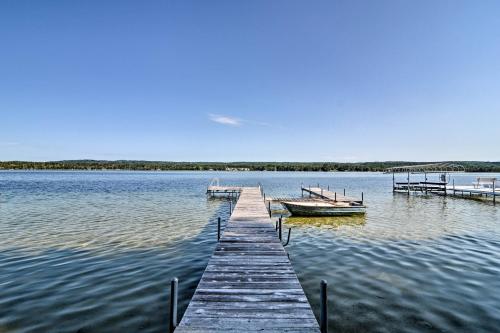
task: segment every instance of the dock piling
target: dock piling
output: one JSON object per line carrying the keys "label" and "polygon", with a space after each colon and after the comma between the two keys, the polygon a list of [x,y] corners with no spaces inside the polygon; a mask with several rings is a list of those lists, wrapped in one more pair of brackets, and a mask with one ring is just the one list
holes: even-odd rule
{"label": "dock piling", "polygon": [[328,331],[328,314],[327,293],[327,281],[325,280],[321,280],[320,287],[320,329],[321,333],[327,333]]}
{"label": "dock piling", "polygon": [[232,212],[232,202],[230,199],[229,204],[229,213],[231,216]]}
{"label": "dock piling", "polygon": [[364,194],[362,191],[361,196],[361,204],[363,204],[364,200]]}
{"label": "dock piling", "polygon": [[280,217],[278,221],[279,221],[278,224],[278,235],[280,242],[282,239],[282,218]]}
{"label": "dock piling", "polygon": [[496,204],[496,199],[495,186],[496,188],[495,180],[493,180],[493,185],[492,183],[493,189],[492,187],[493,197],[493,203]]}
{"label": "dock piling", "polygon": [[392,178],[393,192],[395,192],[395,174],[393,170],[392,174]]}
{"label": "dock piling", "polygon": [[175,329],[177,326],[177,314],[178,292],[178,279],[174,277],[171,281],[170,300],[169,324],[169,333],[173,333]]}
{"label": "dock piling", "polygon": [[407,191],[407,195],[410,195],[410,172],[408,172],[407,179],[407,188],[408,186]]}
{"label": "dock piling", "polygon": [[220,241],[221,225],[221,219],[222,218],[218,217],[218,222],[217,237],[217,241]]}
{"label": "dock piling", "polygon": [[287,240],[285,244],[283,245],[284,247],[288,245],[290,240],[291,232],[291,228],[289,228],[288,233]]}

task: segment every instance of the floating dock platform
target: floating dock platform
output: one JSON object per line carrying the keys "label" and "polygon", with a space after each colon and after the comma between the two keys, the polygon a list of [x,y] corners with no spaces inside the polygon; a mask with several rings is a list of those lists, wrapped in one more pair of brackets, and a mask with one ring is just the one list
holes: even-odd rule
{"label": "floating dock platform", "polygon": [[223,187],[218,185],[208,189],[207,193],[232,193],[238,190],[239,198],[224,231],[182,319],[175,331],[179,333],[224,332],[288,332],[292,333],[307,332],[321,332],[318,323],[276,231],[275,225],[270,219],[260,187]]}

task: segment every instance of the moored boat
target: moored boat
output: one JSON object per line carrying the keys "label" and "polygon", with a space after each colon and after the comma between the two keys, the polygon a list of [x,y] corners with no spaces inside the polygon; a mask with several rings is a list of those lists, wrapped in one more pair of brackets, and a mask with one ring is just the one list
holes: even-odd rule
{"label": "moored boat", "polygon": [[283,201],[282,204],[293,216],[341,216],[358,214],[362,214],[366,213],[366,206],[359,204],[353,203],[339,202],[305,201],[292,202],[288,201]]}

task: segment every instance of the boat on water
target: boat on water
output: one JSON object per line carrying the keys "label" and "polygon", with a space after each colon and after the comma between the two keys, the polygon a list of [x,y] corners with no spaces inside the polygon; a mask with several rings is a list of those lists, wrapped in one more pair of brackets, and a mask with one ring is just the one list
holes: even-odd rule
{"label": "boat on water", "polygon": [[350,202],[337,202],[315,201],[282,201],[282,205],[290,212],[292,216],[342,216],[360,214],[366,214],[366,206],[358,203]]}

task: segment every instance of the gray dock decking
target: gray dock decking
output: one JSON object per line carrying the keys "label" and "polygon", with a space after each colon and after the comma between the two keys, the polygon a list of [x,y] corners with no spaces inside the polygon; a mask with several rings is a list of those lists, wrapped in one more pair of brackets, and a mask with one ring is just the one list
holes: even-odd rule
{"label": "gray dock decking", "polygon": [[181,321],[175,332],[284,332],[320,332],[319,326],[286,253],[277,235],[274,224],[270,219],[259,187],[242,187],[239,199],[195,292]]}

